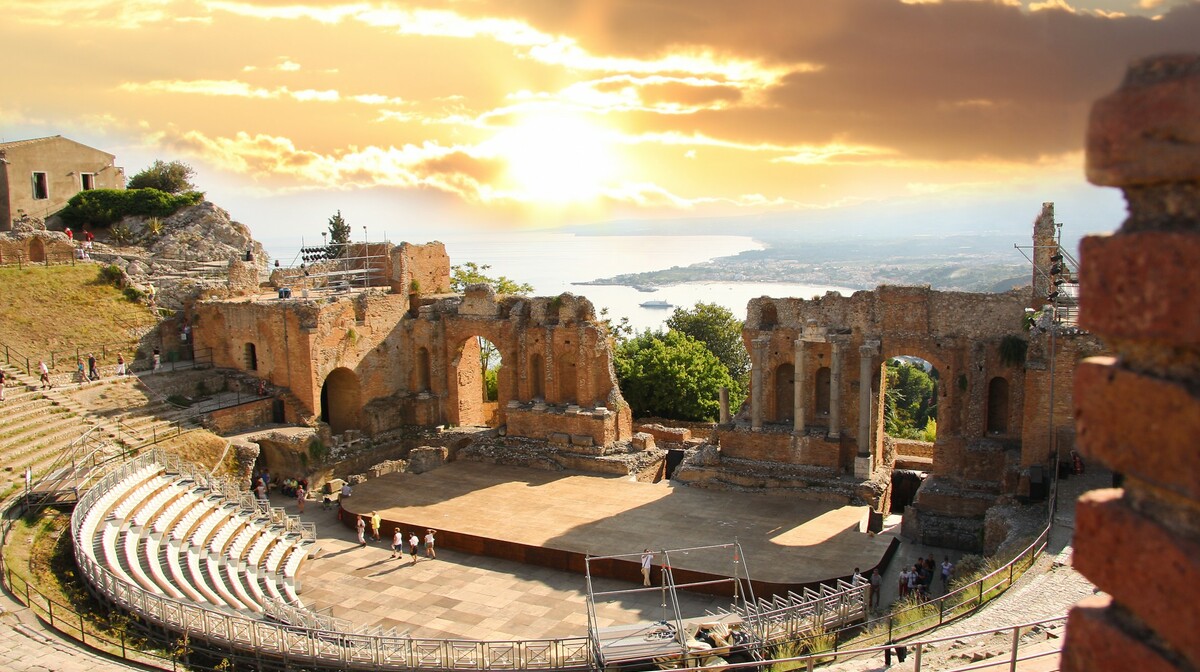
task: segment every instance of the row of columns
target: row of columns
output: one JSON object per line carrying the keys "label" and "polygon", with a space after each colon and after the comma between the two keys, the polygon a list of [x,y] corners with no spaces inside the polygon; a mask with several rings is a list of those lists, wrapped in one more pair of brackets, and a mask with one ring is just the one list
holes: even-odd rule
{"label": "row of columns", "polygon": [[[831,347],[829,427],[828,437],[836,439],[841,437],[841,396],[845,345],[849,342],[847,337],[818,335],[794,340],[794,395],[793,402],[794,432],[801,435],[806,429],[806,409],[807,390],[806,351],[808,342],[829,342]],[[869,340],[860,345],[859,399],[858,456],[870,458],[871,450],[872,388],[873,368],[880,350],[879,340]],[[752,341],[751,404],[751,429],[759,429],[763,426],[764,406],[765,367],[768,360],[769,336],[760,336]]]}

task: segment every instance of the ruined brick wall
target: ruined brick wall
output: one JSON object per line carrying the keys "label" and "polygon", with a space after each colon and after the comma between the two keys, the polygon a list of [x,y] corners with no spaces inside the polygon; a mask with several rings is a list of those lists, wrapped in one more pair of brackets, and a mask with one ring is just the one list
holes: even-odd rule
{"label": "ruined brick wall", "polygon": [[272,421],[274,398],[268,397],[259,400],[213,411],[207,415],[203,423],[206,428],[218,434],[226,435],[247,430],[251,428],[264,425]]}
{"label": "ruined brick wall", "polygon": [[[193,331],[198,348],[212,346],[215,366],[248,370],[290,391],[304,409],[327,420],[335,434],[351,428],[377,433],[409,424],[502,425],[511,408],[554,407],[534,421],[524,419],[512,434],[544,436],[555,418],[582,410],[604,420],[588,434],[605,444],[631,437],[630,413],[617,388],[611,346],[590,302],[580,297],[497,297],[487,286],[471,287],[465,295],[436,298],[410,311],[409,294],[371,290],[338,296],[263,300],[232,299],[201,302],[197,306]],[[435,284],[434,275],[449,270],[441,243],[424,246],[400,245],[398,261],[405,277],[422,277]],[[503,362],[498,375],[499,399],[493,404],[484,403],[477,337],[493,342]]]}
{"label": "ruined brick wall", "polygon": [[391,250],[388,271],[391,289],[395,293],[403,295],[415,294],[436,295],[450,292],[450,260],[443,243],[435,241],[425,244],[402,243]]}
{"label": "ruined brick wall", "polygon": [[[766,423],[790,424],[781,408],[787,404],[787,386],[775,379],[782,363],[804,369],[805,430],[838,435],[851,444],[858,442],[862,384],[871,385],[872,417],[864,445],[878,458],[883,451],[877,434],[879,412],[878,393],[880,366],[893,356],[912,355],[928,360],[938,371],[938,448],[935,458],[935,472],[951,475],[963,467],[967,443],[988,433],[986,419],[989,384],[995,376],[1008,380],[1012,432],[1019,426],[1024,368],[1001,362],[999,344],[1005,336],[1024,338],[1024,313],[1028,290],[1015,290],[1000,295],[934,291],[927,287],[883,286],[872,292],[860,291],[846,298],[834,292],[811,300],[762,298],[750,301],[743,337],[752,354],[757,340],[765,341],[762,354],[762,414]],[[841,341],[838,427],[830,427],[834,410],[823,407],[823,393],[815,388],[822,369],[832,369],[835,341]],[[805,340],[802,367],[795,366],[795,340]],[[869,380],[862,380],[862,357],[868,357]]]}
{"label": "ruined brick wall", "polygon": [[1192,670],[1200,666],[1200,607],[1195,598],[1200,579],[1200,453],[1195,446],[1200,424],[1200,296],[1200,148],[1200,54],[1150,58],[1132,64],[1120,89],[1093,106],[1087,139],[1087,175],[1094,184],[1123,188],[1130,215],[1115,235],[1086,237],[1081,246],[1081,325],[1102,337],[1116,357],[1086,359],[1078,369],[1074,389],[1079,445],[1085,455],[1125,475],[1124,488],[1094,491],[1083,496],[1077,504],[1073,565],[1106,594],[1087,599],[1071,611],[1061,666],[1069,672],[1103,669]]}
{"label": "ruined brick wall", "polygon": [[23,264],[42,263],[48,259],[53,263],[67,263],[75,254],[76,246],[60,232],[40,231],[34,232],[0,234],[0,263],[16,265],[18,262]]}

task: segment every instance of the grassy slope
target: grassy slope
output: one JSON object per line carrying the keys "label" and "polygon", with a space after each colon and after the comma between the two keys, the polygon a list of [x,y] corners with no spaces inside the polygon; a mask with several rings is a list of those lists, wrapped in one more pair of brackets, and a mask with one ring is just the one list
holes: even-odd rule
{"label": "grassy slope", "polygon": [[[101,279],[99,273],[100,265],[80,264],[43,267],[0,268],[0,343],[16,350],[35,361],[55,351],[57,358],[73,360],[75,349],[99,351],[101,345],[111,345],[109,353],[123,352],[128,360],[136,348],[137,336],[155,323],[155,317],[146,306],[128,301],[119,289]],[[74,361],[61,361],[57,368],[61,370],[72,365]],[[115,354],[110,354],[111,363],[115,363]]]}

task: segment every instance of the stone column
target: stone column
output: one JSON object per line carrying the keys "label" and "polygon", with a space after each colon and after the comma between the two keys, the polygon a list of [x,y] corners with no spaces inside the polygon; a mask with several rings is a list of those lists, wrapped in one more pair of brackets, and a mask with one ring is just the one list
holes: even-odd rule
{"label": "stone column", "polygon": [[831,387],[830,392],[829,437],[835,439],[841,436],[841,407],[842,366],[844,338],[831,339],[832,354],[830,383]]}
{"label": "stone column", "polygon": [[768,337],[763,336],[752,340],[752,381],[751,400],[752,430],[761,429],[763,422],[763,397],[764,369],[767,365],[767,349],[769,341]]}
{"label": "stone column", "polygon": [[807,388],[805,360],[805,341],[798,339],[794,341],[794,432],[798,434],[804,433],[806,426],[805,392]]}
{"label": "stone column", "polygon": [[1200,452],[1195,448],[1200,420],[1200,369],[1197,365],[1200,340],[1200,232],[1200,53],[1146,58],[1132,64],[1119,90],[1093,105],[1087,136],[1087,177],[1093,184],[1123,188],[1130,216],[1114,234],[1084,237],[1080,246],[1080,326],[1102,338],[1115,356],[1086,358],[1076,366],[1073,397],[1079,449],[1085,459],[1124,474],[1123,488],[1091,490],[1076,502],[1073,566],[1104,593],[1084,599],[1070,611],[1060,668],[1066,672],[1107,669],[1193,670],[1200,666],[1200,605],[1195,596],[1200,566]]}
{"label": "stone column", "polygon": [[719,424],[726,424],[730,422],[729,395],[729,390],[727,386],[723,386],[719,388]]}
{"label": "stone column", "polygon": [[860,358],[859,387],[859,415],[857,445],[858,450],[855,462],[855,476],[864,479],[870,478],[873,469],[872,427],[874,421],[872,383],[875,358],[879,351],[879,341],[865,341],[859,348]]}

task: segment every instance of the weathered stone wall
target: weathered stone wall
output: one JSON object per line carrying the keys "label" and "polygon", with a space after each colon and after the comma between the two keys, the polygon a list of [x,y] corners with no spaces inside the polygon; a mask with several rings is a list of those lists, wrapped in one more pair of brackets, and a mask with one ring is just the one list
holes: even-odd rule
{"label": "weathered stone wall", "polygon": [[1200,453],[1195,446],[1200,430],[1200,278],[1200,66],[1200,54],[1156,57],[1133,63],[1120,89],[1093,106],[1087,140],[1087,175],[1094,184],[1123,188],[1130,215],[1115,235],[1086,237],[1081,244],[1080,324],[1104,339],[1116,357],[1088,359],[1077,368],[1074,393],[1079,445],[1086,456],[1124,474],[1124,488],[1092,491],[1077,502],[1073,565],[1104,593],[1078,604],[1070,613],[1061,667],[1068,672],[1103,669],[1192,670],[1200,667],[1200,613],[1195,587],[1200,584]]}
{"label": "weathered stone wall", "polygon": [[450,260],[443,244],[437,241],[423,245],[402,242],[391,251],[388,273],[391,288],[394,293],[404,295],[415,294],[434,295],[450,293]]}
{"label": "weathered stone wall", "polygon": [[[372,289],[344,295],[263,300],[233,299],[200,302],[196,305],[193,332],[197,348],[212,347],[215,366],[246,370],[290,391],[303,410],[328,422],[335,434],[361,428],[375,434],[408,424],[505,425],[510,409],[549,403],[562,412],[525,414],[508,428],[513,435],[544,437],[558,421],[592,437],[600,446],[630,439],[630,413],[617,388],[608,338],[589,300],[569,295],[533,298],[496,296],[488,286],[475,286],[462,296],[450,295],[422,301],[411,311],[409,294]],[[400,245],[392,256],[400,278],[418,279],[421,287],[449,287],[449,263],[440,242],[426,246]],[[503,362],[498,374],[499,399],[494,403],[484,402],[478,340],[480,336],[494,344]]]}
{"label": "weathered stone wall", "polygon": [[274,398],[263,398],[263,399],[217,410],[207,414],[203,422],[206,428],[218,434],[224,435],[236,433],[267,424],[272,421]]}
{"label": "weathered stone wall", "polygon": [[75,255],[76,247],[64,234],[54,231],[32,231],[34,232],[0,233],[0,263],[9,264],[21,264],[41,263],[48,260],[52,263],[68,263]]}

